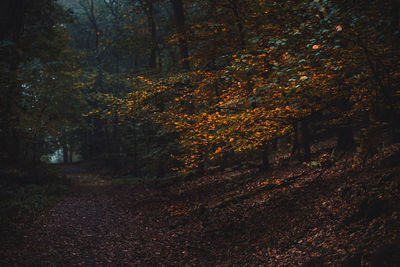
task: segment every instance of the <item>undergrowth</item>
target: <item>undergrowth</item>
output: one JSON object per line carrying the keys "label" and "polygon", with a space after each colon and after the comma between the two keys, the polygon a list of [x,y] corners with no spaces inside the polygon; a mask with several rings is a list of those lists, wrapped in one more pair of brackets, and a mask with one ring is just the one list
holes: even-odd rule
{"label": "undergrowth", "polygon": [[70,181],[54,172],[47,170],[41,172],[41,176],[32,178],[31,181],[24,179],[23,183],[17,180],[20,177],[13,177],[9,176],[4,179],[0,180],[0,234],[3,240],[2,245],[18,244],[24,234],[24,231],[27,230],[37,216],[47,211],[62,199],[68,191],[70,187]]}

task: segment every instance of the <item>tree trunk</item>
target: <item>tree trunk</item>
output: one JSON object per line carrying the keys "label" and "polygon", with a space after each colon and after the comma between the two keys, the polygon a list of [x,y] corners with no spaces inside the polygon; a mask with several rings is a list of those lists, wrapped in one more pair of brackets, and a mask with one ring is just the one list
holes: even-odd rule
{"label": "tree trunk", "polygon": [[244,29],[243,24],[240,17],[239,11],[238,0],[231,0],[231,2],[233,6],[233,11],[235,18],[236,16],[240,40],[239,39],[241,47],[245,47],[246,43],[244,33]]}
{"label": "tree trunk", "polygon": [[151,35],[151,44],[150,51],[149,64],[149,68],[154,69],[157,67],[157,57],[158,53],[157,36],[157,31],[154,16],[154,10],[153,3],[152,1],[148,1],[145,6],[145,11],[148,21],[148,29]]}
{"label": "tree trunk", "polygon": [[132,132],[133,138],[133,147],[134,145],[133,154],[133,164],[134,166],[133,171],[133,175],[136,176],[138,175],[138,146],[137,137],[136,124],[134,121],[133,126],[134,124],[133,130],[133,134]]}
{"label": "tree trunk", "polygon": [[182,0],[172,0],[172,2],[174,14],[175,23],[178,35],[179,35],[179,49],[181,61],[181,65],[184,70],[190,70],[190,66],[188,60],[187,60],[189,55],[188,51],[188,47],[186,39],[185,22],[185,18],[183,5]]}
{"label": "tree trunk", "polygon": [[197,175],[201,176],[205,174],[205,163],[203,157],[203,155],[199,163],[196,173]]}
{"label": "tree trunk", "polygon": [[299,156],[299,146],[298,129],[298,121],[295,121],[293,125],[293,132],[292,143],[292,147],[291,156],[294,158],[298,158]]}
{"label": "tree trunk", "polygon": [[113,142],[112,146],[113,146],[112,150],[113,156],[113,169],[115,170],[119,170],[121,166],[120,161],[121,163],[121,155],[120,153],[121,141],[119,129],[117,125],[117,120],[116,118],[112,125],[113,129]]}
{"label": "tree trunk", "polygon": [[68,163],[69,158],[68,155],[68,148],[67,144],[63,144],[63,160],[64,164]]}
{"label": "tree trunk", "polygon": [[310,143],[309,128],[308,130],[309,124],[308,119],[304,119],[301,123],[302,138],[301,143],[302,148],[303,152],[302,159],[305,161],[309,161],[310,159]]}
{"label": "tree trunk", "polygon": [[0,40],[4,40],[17,41],[23,28],[23,24],[24,16],[26,10],[27,0],[2,0],[0,3]]}
{"label": "tree trunk", "polygon": [[[12,45],[10,49],[3,49],[0,57],[4,66],[3,69],[8,68],[8,72],[0,72],[0,88],[2,88],[2,96],[0,104],[0,113],[2,114],[0,120],[0,128],[5,130],[0,131],[0,156],[2,157],[0,165],[10,166],[18,163],[20,156],[20,133],[18,129],[19,123],[19,106],[21,94],[21,87],[17,79],[18,71],[18,66],[22,60],[16,49]],[[23,32],[24,18],[27,7],[32,2],[25,0],[2,0],[0,3],[0,42],[5,41],[10,41],[18,45],[19,39]]]}
{"label": "tree trunk", "polygon": [[276,154],[278,147],[278,138],[274,138],[276,139],[273,139],[271,143],[272,143],[272,151],[275,155]]}
{"label": "tree trunk", "polygon": [[[400,0],[391,0],[391,16],[392,46],[392,68],[397,67],[400,50]],[[400,125],[399,112],[398,108],[393,107],[394,110],[390,111],[391,116],[390,121],[392,128],[392,138],[394,142],[400,142]],[[392,81],[390,85],[391,91],[393,94],[396,90],[396,87],[399,83],[399,77],[398,80]]]}
{"label": "tree trunk", "polygon": [[343,127],[338,130],[338,135],[337,143],[338,149],[343,150],[347,150],[351,149],[354,145],[354,137],[352,128],[348,127]]}
{"label": "tree trunk", "polygon": [[69,160],[68,158],[69,163],[72,163],[72,160],[74,152],[72,152],[72,147],[70,147],[69,154]]}
{"label": "tree trunk", "polygon": [[271,166],[270,167],[269,157],[268,159],[269,154],[268,145],[269,144],[265,143],[262,148],[262,164],[260,169],[261,171],[265,171],[269,170]]}

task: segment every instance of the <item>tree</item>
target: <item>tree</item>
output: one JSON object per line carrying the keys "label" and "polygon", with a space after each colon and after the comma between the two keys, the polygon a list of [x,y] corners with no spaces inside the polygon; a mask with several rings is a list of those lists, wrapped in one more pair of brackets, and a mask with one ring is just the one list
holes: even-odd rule
{"label": "tree", "polygon": [[188,47],[186,33],[186,27],[184,9],[183,5],[182,0],[171,0],[174,13],[174,16],[175,24],[178,36],[178,41],[181,63],[181,65],[184,70],[189,70],[190,68],[189,62],[188,57],[189,59]]}
{"label": "tree", "polygon": [[5,23],[6,27],[2,28],[0,53],[4,56],[4,62],[1,66],[2,93],[1,105],[2,111],[1,125],[2,129],[1,136],[2,177],[13,178],[12,170],[17,167],[23,169],[23,175],[31,179],[37,178],[37,171],[42,156],[51,153],[60,147],[60,133],[68,121],[72,127],[77,127],[79,119],[79,109],[82,105],[80,91],[78,84],[79,68],[75,52],[68,48],[68,36],[62,22],[68,21],[68,17],[60,5],[52,1],[45,0],[41,1],[8,1],[2,2],[9,12],[4,14]]}
{"label": "tree", "polygon": [[[134,166],[144,162],[155,166],[155,154],[174,161],[175,167],[182,170],[201,169],[224,162],[228,156],[253,155],[253,159],[262,161],[264,170],[272,165],[277,153],[274,149],[281,140],[292,140],[282,146],[291,146],[292,155],[307,162],[312,158],[311,145],[315,139],[336,135],[339,148],[346,149],[354,147],[355,131],[389,125],[396,131],[398,124],[399,105],[398,86],[399,69],[396,63],[397,55],[398,2],[362,1],[357,4],[340,0],[320,1],[253,1],[242,0],[192,1],[171,0],[170,5],[156,5],[154,1],[129,1],[130,20],[123,21],[123,26],[119,28],[126,41],[118,49],[119,59],[130,56],[148,55],[148,59],[142,61],[143,69],[116,73],[112,71],[104,72],[92,89],[94,93],[89,96],[94,111],[87,113],[87,120],[94,130],[98,143],[105,144],[103,152],[111,153],[123,160],[122,154],[134,151]],[[170,42],[178,44],[179,60],[165,54],[172,51],[162,40],[170,34]],[[117,2],[105,1],[105,14],[117,14]],[[136,46],[132,45],[127,36],[134,33],[132,28],[143,29],[144,35],[138,35]],[[106,50],[118,41],[103,29]],[[176,29],[174,34],[168,27],[168,23],[160,18],[170,13]],[[163,71],[154,72],[156,53],[163,63]],[[181,65],[179,72],[168,72],[168,61],[173,65]],[[104,29],[115,23],[105,19],[101,24]],[[129,64],[116,64],[123,69],[129,70]],[[117,135],[119,142],[110,142]],[[395,115],[384,116],[388,112]]]}

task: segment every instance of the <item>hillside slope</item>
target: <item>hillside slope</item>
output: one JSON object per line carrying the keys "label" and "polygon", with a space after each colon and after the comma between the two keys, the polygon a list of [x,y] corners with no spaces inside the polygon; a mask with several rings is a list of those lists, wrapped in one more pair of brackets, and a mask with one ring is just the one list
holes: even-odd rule
{"label": "hillside slope", "polygon": [[81,266],[93,265],[114,266],[158,266],[165,265],[182,266],[186,265],[201,266],[231,266],[235,264],[241,266],[313,266],[328,265],[351,266],[400,266],[400,260],[400,151],[400,143],[383,148],[362,167],[352,166],[351,155],[344,155],[336,160],[325,161],[326,155],[320,154],[312,164],[292,165],[286,168],[277,168],[261,174],[255,170],[231,171],[188,180],[123,184],[114,184],[109,180],[90,174],[70,170],[69,175],[76,183],[71,195],[55,207],[49,214],[43,215],[25,237],[25,241],[17,247],[1,249],[0,264],[4,266],[30,266],[34,265]]}

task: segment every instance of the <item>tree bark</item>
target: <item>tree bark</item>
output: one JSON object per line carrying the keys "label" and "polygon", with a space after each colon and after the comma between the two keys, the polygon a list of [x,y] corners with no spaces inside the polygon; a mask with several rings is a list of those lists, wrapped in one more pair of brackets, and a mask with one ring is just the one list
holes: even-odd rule
{"label": "tree bark", "polygon": [[[392,48],[392,68],[396,68],[398,64],[397,60],[399,59],[400,53],[400,0],[391,0],[391,16]],[[399,110],[394,108],[395,109],[390,112],[391,116],[390,121],[392,128],[392,138],[394,142],[400,142],[400,124],[399,113],[398,115]],[[390,86],[392,94],[396,91],[396,88],[400,82],[398,77],[397,80],[391,82]]]}
{"label": "tree bark", "polygon": [[133,175],[136,176],[138,175],[138,170],[139,166],[138,163],[138,144],[136,126],[136,122],[133,123],[134,126],[132,130],[133,140],[133,147],[134,145],[133,154],[133,166],[134,164],[133,171]]}
{"label": "tree bark", "polygon": [[308,129],[309,125],[308,119],[304,119],[301,123],[301,127],[302,137],[301,144],[303,152],[302,159],[305,161],[309,161],[310,159],[310,144],[309,127]]}
{"label": "tree bark", "polygon": [[[21,94],[21,88],[17,78],[18,66],[23,60],[11,44],[11,49],[2,49],[0,56],[2,62],[9,71],[0,73],[0,88],[2,88],[2,95],[0,105],[0,128],[5,130],[0,131],[0,156],[4,158],[0,164],[10,166],[17,163],[20,157],[20,133],[18,129],[19,123],[19,106]],[[23,33],[24,19],[28,4],[32,3],[26,0],[2,0],[0,3],[0,41],[7,41],[18,44]]]}
{"label": "tree bark", "polygon": [[67,144],[63,144],[63,160],[64,164],[67,164],[69,159],[68,154],[68,148]]}
{"label": "tree bark", "polygon": [[148,29],[150,33],[151,37],[150,57],[149,58],[149,68],[154,69],[157,67],[157,57],[158,53],[157,36],[157,30],[154,16],[154,12],[153,1],[151,0],[143,3],[144,7],[144,10],[147,17],[148,23]]}
{"label": "tree bark", "polygon": [[26,7],[27,0],[2,0],[0,3],[0,40],[5,40],[16,41],[19,37],[23,27],[24,15],[25,15]]}
{"label": "tree bark", "polygon": [[291,156],[294,158],[298,158],[299,156],[299,146],[298,129],[298,121],[295,121],[293,124],[293,128],[292,147]]}
{"label": "tree bark", "polygon": [[352,148],[354,145],[354,139],[353,130],[349,127],[343,127],[338,130],[338,142],[337,140],[338,149],[344,150],[348,150]]}
{"label": "tree bark", "polygon": [[239,10],[238,0],[231,0],[231,3],[233,7],[233,11],[235,18],[236,16],[238,28],[240,40],[240,45],[243,47],[245,47],[246,43],[244,33],[244,27],[240,17]]}
{"label": "tree bark", "polygon": [[181,63],[181,67],[185,70],[190,70],[190,65],[188,59],[189,55],[188,51],[188,47],[186,38],[185,23],[185,18],[183,5],[182,0],[171,0],[173,8],[174,14],[175,23],[178,35],[179,35],[179,48]]}
{"label": "tree bark", "polygon": [[270,167],[269,157],[268,159],[269,154],[268,145],[267,143],[264,143],[262,149],[262,164],[260,169],[261,171],[265,171],[269,170],[271,166]]}
{"label": "tree bark", "polygon": [[73,161],[73,154],[72,147],[70,147],[69,152],[69,160],[68,158],[69,163],[72,163]]}

